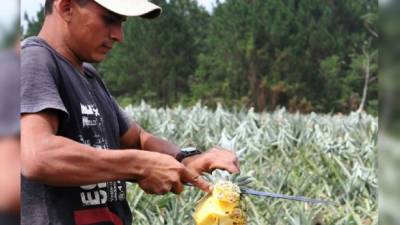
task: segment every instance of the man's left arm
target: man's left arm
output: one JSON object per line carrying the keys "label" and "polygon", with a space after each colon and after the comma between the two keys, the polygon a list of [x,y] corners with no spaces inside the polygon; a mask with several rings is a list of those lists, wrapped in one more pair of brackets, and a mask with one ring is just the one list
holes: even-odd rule
{"label": "man's left arm", "polygon": [[156,137],[151,134],[147,132],[142,128],[134,121],[129,127],[129,128],[124,134],[121,138],[121,144],[122,148],[127,149],[133,148],[151,151],[155,151],[161,153],[170,155],[175,158],[180,151],[179,147],[170,142],[158,137]]}
{"label": "man's left arm", "polygon": [[[221,169],[226,170],[231,173],[237,173],[240,171],[237,157],[232,151],[218,147],[214,147],[201,154],[188,157],[182,160],[182,162],[186,167],[190,168],[200,174],[204,172],[211,172],[216,169]],[[180,151],[180,148],[171,142],[155,136],[147,132],[136,123],[132,123],[128,129],[121,138],[121,142],[122,148],[134,148],[151,151],[155,151],[161,153],[170,155],[175,158]]]}

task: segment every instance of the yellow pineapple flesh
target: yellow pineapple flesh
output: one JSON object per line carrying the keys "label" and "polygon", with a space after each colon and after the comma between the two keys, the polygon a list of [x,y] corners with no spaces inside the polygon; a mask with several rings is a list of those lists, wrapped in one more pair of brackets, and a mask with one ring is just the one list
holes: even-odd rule
{"label": "yellow pineapple flesh", "polygon": [[240,201],[240,188],[236,185],[228,181],[221,181],[214,185],[212,193],[206,196],[201,200],[197,206],[194,214],[194,218],[197,225],[246,225],[246,218],[245,213],[241,210],[239,205]]}

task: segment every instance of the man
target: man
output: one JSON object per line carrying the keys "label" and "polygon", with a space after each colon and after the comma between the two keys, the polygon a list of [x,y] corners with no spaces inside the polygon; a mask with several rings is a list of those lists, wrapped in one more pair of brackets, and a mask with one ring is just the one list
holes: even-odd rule
{"label": "man", "polygon": [[234,173],[239,171],[237,158],[231,151],[213,148],[199,155],[197,151],[183,152],[174,144],[153,136],[145,131],[137,123],[129,123],[125,115],[105,87],[94,68],[88,64],[102,61],[115,42],[123,42],[122,24],[128,16],[140,16],[146,18],[156,18],[161,12],[161,8],[145,0],[47,0],[45,6],[46,17],[38,37],[32,37],[23,41],[21,53],[21,116],[22,203],[21,212],[22,224],[31,225],[58,224],[63,225],[103,224],[128,225],[132,224],[131,212],[126,201],[126,190],[125,181],[136,181],[145,192],[152,194],[163,194],[170,192],[178,194],[183,191],[183,183],[190,183],[206,192],[210,191],[210,185],[199,176],[202,172],[209,172],[218,168]]}

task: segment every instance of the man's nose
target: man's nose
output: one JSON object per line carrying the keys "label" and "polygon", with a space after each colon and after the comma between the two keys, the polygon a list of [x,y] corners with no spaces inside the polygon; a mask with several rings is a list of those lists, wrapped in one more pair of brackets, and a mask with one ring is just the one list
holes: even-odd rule
{"label": "man's nose", "polygon": [[111,32],[111,39],[114,41],[119,42],[123,42],[124,39],[123,30],[122,24],[117,25],[113,26],[112,25]]}

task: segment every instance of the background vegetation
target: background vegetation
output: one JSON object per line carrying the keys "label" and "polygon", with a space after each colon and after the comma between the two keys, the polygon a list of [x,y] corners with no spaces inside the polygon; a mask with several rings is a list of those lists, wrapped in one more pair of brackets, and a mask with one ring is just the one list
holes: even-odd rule
{"label": "background vegetation", "polygon": [[[374,0],[261,0],[227,0],[222,3],[218,2],[211,14],[192,0],[153,0],[163,7],[163,15],[155,20],[131,18],[124,24],[125,42],[116,46],[109,54],[107,60],[97,65],[111,91],[123,105],[139,102],[143,99],[155,106],[192,105],[200,100],[206,105],[214,108],[219,102],[228,107],[254,107],[256,111],[273,110],[279,106],[284,106],[290,111],[312,112],[341,112],[346,113],[356,110],[366,110],[370,113],[377,114],[378,93],[377,88],[377,26],[378,2]],[[43,20],[43,10],[38,13],[36,18],[27,18],[28,26],[24,36],[37,35]]]}
{"label": "background vegetation", "polygon": [[[378,208],[377,147],[378,119],[365,113],[352,113],[348,116],[340,115],[331,116],[312,113],[305,115],[289,113],[283,109],[269,113],[257,113],[252,109],[248,110],[228,111],[219,105],[214,111],[199,104],[188,108],[181,107],[158,109],[143,103],[125,108],[129,115],[154,134],[164,137],[182,146],[194,145],[206,150],[216,144],[235,150],[240,160],[241,170],[239,177],[230,177],[233,181],[238,181],[247,176],[253,180],[250,186],[258,190],[296,195],[305,195],[309,197],[336,201],[336,205],[311,205],[292,201],[248,196],[243,198],[247,211],[249,225],[374,225],[378,224]],[[194,225],[192,216],[195,206],[204,193],[189,187],[179,196],[172,194],[161,196],[146,195],[137,185],[133,184],[129,189],[129,202],[135,219],[133,225]],[[212,178],[219,179],[224,177],[214,173]],[[390,177],[391,183],[396,182],[396,178]],[[398,210],[392,207],[392,212]]]}

